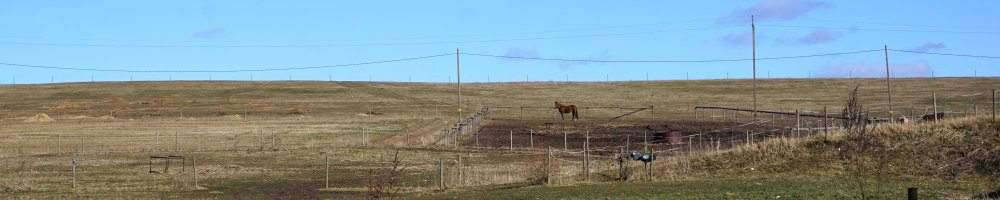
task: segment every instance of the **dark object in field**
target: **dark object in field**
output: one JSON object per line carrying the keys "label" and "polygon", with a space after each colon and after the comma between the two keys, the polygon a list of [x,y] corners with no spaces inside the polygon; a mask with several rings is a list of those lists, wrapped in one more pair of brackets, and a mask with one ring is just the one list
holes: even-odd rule
{"label": "dark object in field", "polygon": [[[945,113],[937,113],[935,114],[927,114],[922,116],[922,120],[927,121],[933,121],[938,120],[945,119]],[[935,117],[936,115],[936,119]]]}
{"label": "dark object in field", "polygon": [[563,120],[565,118],[563,114],[566,113],[572,113],[572,120],[576,121],[579,117],[578,116],[577,108],[575,105],[571,105],[567,106],[560,104],[556,100],[555,105],[560,114]]}
{"label": "dark object in field", "polygon": [[[630,159],[638,161],[647,162],[647,163],[652,161],[656,159],[655,155],[649,154],[644,154],[637,152],[631,152],[633,153],[628,153],[624,155],[624,159]],[[623,158],[618,158],[621,159]]]}

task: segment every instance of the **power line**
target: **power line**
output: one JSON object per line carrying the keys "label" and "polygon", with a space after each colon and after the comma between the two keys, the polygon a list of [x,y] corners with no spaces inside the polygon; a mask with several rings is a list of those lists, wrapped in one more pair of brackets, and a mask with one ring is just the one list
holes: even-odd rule
{"label": "power line", "polygon": [[893,32],[902,32],[925,33],[946,33],[969,34],[1000,34],[1000,32],[990,31],[958,31],[936,30],[923,30],[901,29],[877,29],[869,28],[847,27],[834,27],[812,26],[781,25],[767,24],[761,24],[757,26],[759,26],[785,28],[812,29],[824,29],[847,30],[852,30],[876,31]]}
{"label": "power line", "polygon": [[327,47],[348,47],[371,46],[395,46],[418,45],[458,44],[522,41],[585,38],[636,35],[683,31],[703,30],[742,27],[741,25],[729,25],[727,26],[719,26],[677,29],[670,29],[654,31],[593,34],[573,35],[542,37],[530,37],[524,38],[502,39],[469,40],[461,41],[444,41],[422,42],[377,43],[347,44],[317,44],[295,45],[170,45],[148,44],[111,44],[89,43],[47,43],[25,42],[0,42],[0,44],[11,45],[46,46],[85,47],[114,47],[137,48],[304,48]]}
{"label": "power line", "polygon": [[415,57],[387,60],[383,60],[366,62],[334,65],[305,67],[283,68],[257,69],[225,70],[130,70],[108,69],[86,68],[64,67],[49,66],[6,63],[0,63],[2,65],[35,68],[52,69],[67,70],[88,71],[111,72],[147,73],[223,73],[246,72],[280,71],[295,70],[329,68],[355,66],[388,63],[406,61],[424,59],[454,55],[453,53],[448,53],[444,54]]}
{"label": "power line", "polygon": [[[730,62],[749,61],[753,60],[752,58],[732,59],[720,59],[698,60],[601,60],[579,59],[542,58],[538,57],[523,57],[515,56],[495,55],[471,53],[460,53],[466,55],[501,58],[503,58],[533,60],[555,61],[576,62],[614,63],[697,63],[720,62]],[[868,50],[832,53],[807,55],[789,56],[778,57],[758,58],[756,60],[772,60],[789,59],[815,57],[841,55],[854,54],[881,51],[883,49],[874,49],[872,50]]]}
{"label": "power line", "polygon": [[927,52],[915,51],[905,50],[891,49],[887,49],[891,51],[902,52],[910,53],[925,54],[940,55],[951,56],[964,57],[985,58],[989,58],[996,59],[1000,58],[1000,56],[989,56],[981,55],[961,54],[940,53]]}

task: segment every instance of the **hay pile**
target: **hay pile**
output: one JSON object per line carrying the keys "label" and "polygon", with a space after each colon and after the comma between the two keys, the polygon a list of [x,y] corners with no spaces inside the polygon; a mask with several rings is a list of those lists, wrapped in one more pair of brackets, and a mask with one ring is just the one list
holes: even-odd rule
{"label": "hay pile", "polygon": [[81,115],[77,116],[70,117],[67,119],[91,119],[94,117],[90,117],[85,115]]}
{"label": "hay pile", "polygon": [[24,122],[50,122],[55,121],[47,115],[45,114],[37,114],[37,115],[25,119]]}
{"label": "hay pile", "polygon": [[115,98],[111,99],[110,99],[104,102],[109,103],[122,103],[126,102],[126,100],[120,97]]}
{"label": "hay pile", "polygon": [[98,117],[95,119],[102,120],[112,120],[116,119],[112,116],[108,115],[105,115]]}

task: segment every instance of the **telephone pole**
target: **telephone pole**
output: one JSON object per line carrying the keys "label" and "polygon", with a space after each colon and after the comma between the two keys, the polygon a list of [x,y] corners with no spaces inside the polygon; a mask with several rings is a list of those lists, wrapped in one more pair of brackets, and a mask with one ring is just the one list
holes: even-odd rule
{"label": "telephone pole", "polygon": [[757,121],[757,107],[756,80],[756,76],[755,55],[755,32],[754,17],[752,14],[752,21],[751,19],[752,25],[752,38],[753,60],[753,111],[753,121]]}

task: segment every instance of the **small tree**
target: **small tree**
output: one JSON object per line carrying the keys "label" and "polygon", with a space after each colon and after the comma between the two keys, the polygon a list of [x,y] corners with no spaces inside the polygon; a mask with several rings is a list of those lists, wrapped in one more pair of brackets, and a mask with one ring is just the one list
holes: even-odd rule
{"label": "small tree", "polygon": [[377,169],[369,169],[367,178],[365,180],[365,185],[367,189],[367,199],[394,199],[398,198],[398,193],[401,189],[399,185],[397,177],[405,171],[406,166],[402,166],[400,158],[398,156],[399,153],[397,149],[390,167],[384,167]]}

